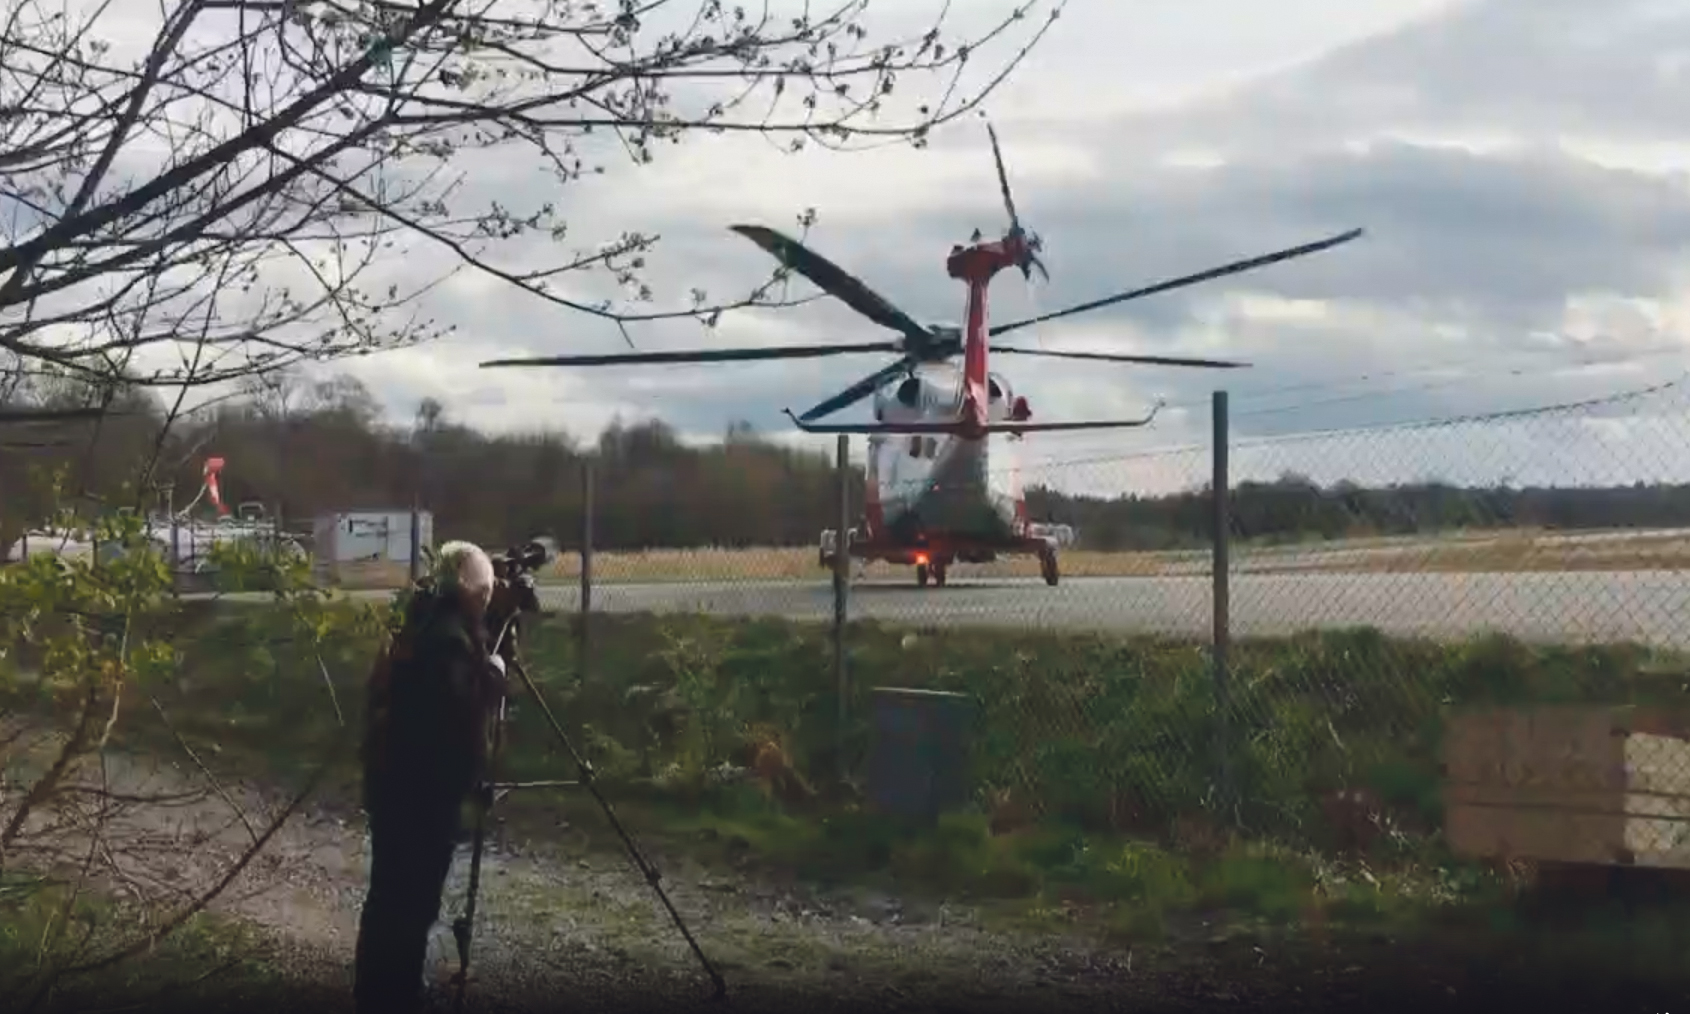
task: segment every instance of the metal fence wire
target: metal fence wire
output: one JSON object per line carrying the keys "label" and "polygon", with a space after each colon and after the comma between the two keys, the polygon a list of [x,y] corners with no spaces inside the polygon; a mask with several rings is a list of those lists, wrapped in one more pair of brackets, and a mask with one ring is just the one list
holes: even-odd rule
{"label": "metal fence wire", "polygon": [[[1415,848],[1459,834],[1470,844],[1549,834],[1548,827],[1498,824],[1495,792],[1586,792],[1608,800],[1674,785],[1657,807],[1690,806],[1690,760],[1671,715],[1690,689],[1690,667],[1681,658],[1690,603],[1690,398],[1680,381],[1619,396],[1533,410],[1352,430],[1240,439],[1217,395],[1217,438],[1171,449],[1100,445],[1070,454],[1041,442],[1013,467],[1033,520],[1063,532],[1060,583],[1047,588],[1032,557],[953,565],[944,587],[918,587],[909,565],[853,562],[831,575],[828,543],[782,549],[625,552],[561,556],[547,594],[554,607],[589,606],[593,625],[633,622],[612,614],[647,613],[668,618],[636,663],[603,658],[599,680],[624,663],[649,685],[655,658],[668,660],[670,689],[719,727],[709,764],[729,762],[729,728],[779,736],[810,776],[866,778],[876,687],[960,692],[971,704],[970,802],[998,825],[1044,817],[1087,827],[1189,838],[1235,831],[1316,849]],[[1620,804],[1592,803],[1588,848],[1615,855],[1658,851],[1676,823],[1614,817]],[[840,529],[861,523],[860,448],[846,447]],[[687,626],[701,613],[746,619],[737,635]]]}
{"label": "metal fence wire", "polygon": [[[1450,723],[1504,721],[1485,709],[1579,705],[1677,707],[1690,673],[1680,660],[1690,589],[1679,574],[1690,547],[1690,403],[1679,386],[1545,410],[1370,429],[1226,442],[1219,463],[1212,446],[1023,464],[1023,482],[1100,492],[1068,508],[1077,543],[1065,550],[1062,587],[979,588],[1035,573],[1031,562],[957,569],[945,590],[855,588],[852,620],[897,620],[946,645],[916,666],[887,667],[875,658],[872,632],[858,634],[853,678],[900,678],[967,693],[979,704],[976,779],[988,807],[1018,796],[1020,809],[1123,830],[1189,834],[1225,826],[1314,848],[1421,847],[1456,812],[1468,821],[1487,806],[1482,788],[1451,783],[1450,752]],[[1484,777],[1531,791],[1643,792],[1638,782],[1676,777],[1690,796],[1690,757],[1659,732],[1613,733],[1601,748],[1550,734],[1557,712],[1508,741],[1532,771],[1494,771]],[[1598,819],[1588,833],[1620,838],[1668,834],[1667,822],[1614,832]],[[1229,494],[1221,504],[1226,541],[1216,547],[1216,468]],[[1189,489],[1187,500],[1131,498],[1132,493]],[[1598,712],[1624,728],[1629,711]],[[1470,774],[1478,760],[1455,759]]]}

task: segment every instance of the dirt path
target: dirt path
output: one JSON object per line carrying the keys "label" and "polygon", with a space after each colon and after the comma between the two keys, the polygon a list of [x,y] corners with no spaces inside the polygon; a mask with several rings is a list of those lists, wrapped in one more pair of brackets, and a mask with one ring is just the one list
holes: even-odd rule
{"label": "dirt path", "polygon": [[[1006,993],[1042,992],[1071,997],[1111,986],[1136,958],[1081,941],[994,933],[980,927],[977,912],[951,905],[917,905],[877,893],[811,891],[800,885],[655,856],[673,903],[737,996],[800,990],[885,1003],[939,991],[953,999],[986,1000]],[[682,938],[626,856],[572,848],[565,842],[511,842],[490,836],[484,859],[475,944],[476,992],[493,1001],[552,995],[652,993],[677,998],[708,997],[710,984]],[[275,940],[277,957],[306,979],[346,990],[365,878],[365,838],[361,819],[318,808],[295,814],[211,909],[265,927]],[[119,895],[165,891],[186,898],[216,882],[248,847],[286,801],[251,787],[223,787],[222,794],[201,792],[193,799],[128,807],[110,817],[102,833],[113,843],[116,872],[104,878]],[[103,773],[110,792],[134,796],[165,796],[205,790],[207,782],[194,766],[112,754]],[[462,911],[470,863],[467,841],[454,865],[436,938],[441,978],[457,967],[445,922]],[[63,829],[53,837],[66,852],[80,852],[87,835]],[[92,766],[77,780],[96,783],[102,775]]]}
{"label": "dirt path", "polygon": [[[1195,919],[1161,947],[1107,947],[1080,937],[991,931],[968,907],[916,903],[862,891],[819,891],[766,875],[705,870],[681,860],[656,857],[675,905],[729,983],[734,1011],[855,1008],[962,1011],[1026,1009],[1174,1011],[1292,1009],[1486,1009],[1501,992],[1520,1003],[1518,981],[1499,970],[1477,971],[1378,940],[1357,950],[1311,958],[1306,948],[1251,939],[1220,939]],[[688,948],[624,855],[574,849],[566,842],[489,842],[476,930],[474,1008],[485,1010],[683,1008],[700,1007],[710,988]],[[315,808],[295,816],[212,909],[263,926],[275,944],[273,954],[299,986],[313,1011],[349,1010],[350,962],[364,882],[365,843],[361,820]],[[281,800],[247,786],[174,804],[137,806],[118,817],[106,833],[124,844],[116,889],[197,891],[216,881],[252,840],[231,801],[261,830]],[[105,772],[112,790],[136,795],[181,792],[203,787],[205,779],[190,765],[112,756]],[[447,889],[443,922],[461,912],[469,865],[465,844]],[[442,977],[456,967],[449,937],[440,926],[437,971]],[[1564,985],[1542,999],[1569,1001]]]}

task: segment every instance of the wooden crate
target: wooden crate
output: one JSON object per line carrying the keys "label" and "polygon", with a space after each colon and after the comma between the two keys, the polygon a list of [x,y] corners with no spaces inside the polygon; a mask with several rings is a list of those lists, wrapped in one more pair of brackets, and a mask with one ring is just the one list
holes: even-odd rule
{"label": "wooden crate", "polygon": [[1542,706],[1493,709],[1448,715],[1443,746],[1445,834],[1453,850],[1470,858],[1610,865],[1632,865],[1690,869],[1690,723],[1685,716],[1631,707]]}

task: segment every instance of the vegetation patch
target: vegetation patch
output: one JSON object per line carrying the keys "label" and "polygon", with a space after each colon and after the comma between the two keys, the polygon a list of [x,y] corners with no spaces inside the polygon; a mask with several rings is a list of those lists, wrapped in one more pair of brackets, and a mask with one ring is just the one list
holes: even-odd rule
{"label": "vegetation patch", "polygon": [[113,926],[131,927],[146,918],[145,910],[120,898],[60,880],[10,873],[0,876],[0,1003],[7,1009],[121,1010],[156,1005],[185,1008],[209,999],[228,1000],[234,990],[257,1000],[282,981],[281,973],[267,960],[268,943],[256,929],[240,922],[202,914],[190,918],[158,944],[143,960],[106,962],[106,955],[88,941],[107,935]]}
{"label": "vegetation patch", "polygon": [[[927,631],[853,623],[847,646],[849,720],[840,733],[827,627],[773,619],[731,620],[697,616],[593,615],[588,664],[579,665],[579,617],[533,622],[524,643],[528,670],[630,824],[726,862],[765,862],[817,881],[884,883],[905,893],[1016,901],[1021,913],[1087,913],[1126,932],[1151,933],[1168,911],[1236,910],[1272,922],[1364,922],[1501,892],[1502,881],[1460,865],[1442,848],[1438,753],[1442,716],[1449,707],[1505,702],[1679,703],[1685,696],[1682,661],[1639,646],[1537,647],[1494,636],[1453,645],[1389,638],[1367,629],[1245,641],[1234,647],[1227,723],[1218,722],[1208,652],[1198,643],[1019,631]],[[115,735],[123,747],[164,752],[185,743],[223,770],[297,785],[362,718],[362,680],[389,615],[386,605],[325,598],[315,618],[297,608],[226,604],[183,616],[173,638],[176,674],[155,688],[169,723],[139,708]],[[974,798],[935,829],[911,830],[871,813],[861,784],[835,784],[842,745],[846,769],[861,772],[872,741],[870,697],[876,685],[961,691],[976,705],[967,759]],[[520,781],[576,777],[533,701],[513,698],[503,776]],[[600,825],[586,794],[565,789],[554,795],[517,795],[506,803],[512,825],[538,834],[566,819],[575,827]],[[323,790],[347,803],[356,798],[357,770],[347,754]],[[1220,811],[1219,749],[1224,742],[1233,782],[1234,816]],[[1339,806],[1342,791],[1365,803]]]}

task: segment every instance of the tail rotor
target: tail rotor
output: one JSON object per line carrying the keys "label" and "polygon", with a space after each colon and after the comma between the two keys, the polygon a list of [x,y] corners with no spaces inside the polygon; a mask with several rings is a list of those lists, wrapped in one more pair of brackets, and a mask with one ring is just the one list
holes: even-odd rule
{"label": "tail rotor", "polygon": [[1025,279],[1030,281],[1032,269],[1036,268],[1045,282],[1049,280],[1048,272],[1037,254],[1042,248],[1042,240],[1035,234],[1023,229],[1015,207],[999,142],[995,130],[988,120],[987,126],[1003,200],[1010,226],[1005,238],[1011,241],[1021,241],[1022,253],[1017,263]]}

